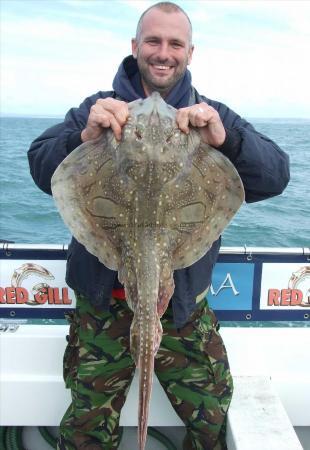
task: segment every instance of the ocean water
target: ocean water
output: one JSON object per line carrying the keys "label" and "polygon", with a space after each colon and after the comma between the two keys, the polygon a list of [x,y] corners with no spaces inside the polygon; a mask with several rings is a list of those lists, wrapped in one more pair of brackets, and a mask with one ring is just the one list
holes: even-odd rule
{"label": "ocean water", "polygon": [[[291,181],[282,195],[257,203],[243,205],[231,223],[223,234],[223,246],[230,246],[303,247],[310,247],[310,217],[309,213],[310,189],[309,175],[310,171],[310,119],[257,119],[251,121],[257,130],[265,134],[276,142],[285,151],[289,154],[291,163]],[[0,182],[0,239],[19,243],[56,244],[67,244],[70,240],[70,235],[63,223],[50,196],[40,191],[31,178],[28,165],[27,151],[32,141],[46,129],[61,120],[53,118],[38,118],[4,117],[1,121],[0,138],[0,159],[1,163]]]}

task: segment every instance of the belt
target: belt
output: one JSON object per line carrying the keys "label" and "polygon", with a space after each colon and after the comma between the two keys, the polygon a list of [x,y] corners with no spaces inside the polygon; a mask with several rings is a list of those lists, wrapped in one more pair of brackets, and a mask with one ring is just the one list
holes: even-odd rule
{"label": "belt", "polygon": [[[126,300],[125,292],[124,288],[114,288],[112,291],[112,297],[115,299],[124,301],[125,300]],[[196,303],[200,303],[204,298],[207,294],[209,289],[209,285],[202,293],[196,296]]]}

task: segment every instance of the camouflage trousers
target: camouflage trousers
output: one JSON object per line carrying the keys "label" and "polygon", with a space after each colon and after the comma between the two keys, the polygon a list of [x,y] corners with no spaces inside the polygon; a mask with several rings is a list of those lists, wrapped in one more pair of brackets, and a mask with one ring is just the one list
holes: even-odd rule
{"label": "camouflage trousers", "polygon": [[[104,450],[117,449],[119,444],[119,417],[132,381],[135,369],[129,346],[129,329],[133,315],[125,301],[112,300],[109,312],[98,311],[83,297],[77,294],[77,306],[75,312],[69,314],[70,329],[67,347],[64,356],[64,378],[67,388],[71,389],[72,402],[61,421],[57,450]],[[183,450],[226,450],[225,433],[225,421],[232,394],[233,386],[226,351],[217,327],[217,320],[204,299],[191,316],[189,321],[182,329],[176,329],[173,323],[172,310],[170,306],[162,318],[163,338],[155,362],[155,372],[173,407],[185,425],[187,433],[183,445]]]}

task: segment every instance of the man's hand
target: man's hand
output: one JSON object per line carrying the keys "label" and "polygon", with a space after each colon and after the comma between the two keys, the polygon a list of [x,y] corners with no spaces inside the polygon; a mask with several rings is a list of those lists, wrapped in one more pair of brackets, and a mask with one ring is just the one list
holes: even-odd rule
{"label": "man's hand", "polygon": [[204,142],[215,148],[219,147],[224,143],[226,136],[226,132],[219,115],[217,111],[206,103],[204,102],[189,107],[178,109],[176,119],[179,129],[185,133],[189,133],[189,124],[198,129]]}
{"label": "man's hand", "polygon": [[109,97],[104,99],[98,99],[95,104],[91,108],[86,127],[81,134],[81,138],[83,142],[96,139],[103,133],[105,128],[111,128],[117,140],[121,139],[122,126],[126,123],[128,116],[128,106],[126,102],[120,101]]}

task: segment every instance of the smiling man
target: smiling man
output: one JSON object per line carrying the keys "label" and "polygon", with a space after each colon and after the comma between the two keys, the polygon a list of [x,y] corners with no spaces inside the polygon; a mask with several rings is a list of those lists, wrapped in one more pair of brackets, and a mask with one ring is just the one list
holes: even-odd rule
{"label": "smiling man", "polygon": [[[191,75],[187,68],[193,55],[191,24],[186,12],[171,2],[161,2],[150,7],[139,20],[135,39],[132,40],[132,54],[123,60],[113,82],[113,91],[100,91],[84,100],[80,106],[69,111],[63,122],[49,129],[33,142],[28,153],[31,172],[36,183],[44,191],[51,194],[50,182],[55,169],[70,152],[83,142],[97,138],[111,127],[117,139],[121,139],[122,129],[128,118],[128,102],[149,96],[154,90],[160,92],[166,102],[177,109],[177,125],[186,134],[190,126],[198,129],[204,141],[223,153],[235,166],[243,182],[247,202],[259,201],[281,193],[289,181],[288,157],[274,142],[259,133],[247,122],[223,104],[199,95],[191,83]],[[64,380],[72,392],[72,402],[61,423],[58,450],[105,450],[118,448],[119,442],[118,432],[120,412],[125,401],[135,368],[130,352],[129,335],[132,314],[127,305],[123,286],[118,282],[117,273],[108,269],[73,238],[68,251],[66,283],[76,291],[77,305],[75,313],[68,318],[71,324],[64,360]],[[186,427],[183,450],[225,449],[225,422],[233,388],[226,351],[218,330],[219,326],[215,316],[205,300],[205,294],[211,281],[211,275],[220,247],[220,238],[213,245],[207,254],[189,268],[174,271],[175,290],[167,310],[162,318],[163,338],[155,360],[155,372],[169,399]]]}
{"label": "smiling man", "polygon": [[189,19],[180,11],[171,9],[170,14],[166,14],[160,9],[150,8],[140,19],[137,28],[136,38],[132,40],[132,54],[137,60],[142,83],[145,92],[148,96],[152,91],[157,90],[164,98],[169,92],[184,75],[188,64],[190,64],[192,57],[193,49],[191,37],[191,25]]}

